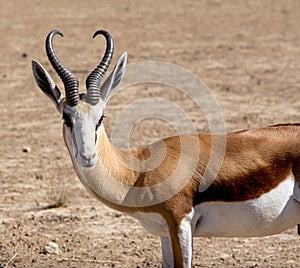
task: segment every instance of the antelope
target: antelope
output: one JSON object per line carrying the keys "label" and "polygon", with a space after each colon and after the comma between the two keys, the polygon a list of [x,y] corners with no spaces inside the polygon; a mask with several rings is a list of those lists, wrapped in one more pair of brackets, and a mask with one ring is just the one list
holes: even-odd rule
{"label": "antelope", "polygon": [[[86,78],[86,93],[79,94],[79,83],[75,76],[60,62],[55,53],[52,45],[53,35],[63,35],[58,29],[49,33],[46,39],[46,52],[50,62],[64,84],[65,97],[61,92],[47,71],[36,61],[32,61],[33,75],[38,86],[54,103],[56,108],[63,118],[63,137],[77,175],[86,189],[107,206],[136,218],[147,231],[161,237],[163,267],[192,267],[192,237],[218,236],[223,237],[260,237],[279,233],[300,223],[300,124],[285,124],[224,134],[204,134],[172,136],[141,147],[125,150],[118,149],[111,144],[102,122],[106,105],[122,79],[125,72],[127,57],[126,52],[120,57],[114,68],[105,81],[101,82],[110,64],[114,50],[113,40],[109,33],[102,30],[96,31],[93,37],[101,34],[106,40],[106,50],[100,63]],[[219,170],[211,169],[205,172],[213,149],[217,158],[222,160]],[[152,155],[164,157],[160,164],[147,170],[147,160]],[[222,140],[226,141],[224,156],[213,143],[221,146]],[[168,182],[167,187],[154,187],[162,184],[173,174],[172,180]],[[215,173],[212,180],[207,177]]]}

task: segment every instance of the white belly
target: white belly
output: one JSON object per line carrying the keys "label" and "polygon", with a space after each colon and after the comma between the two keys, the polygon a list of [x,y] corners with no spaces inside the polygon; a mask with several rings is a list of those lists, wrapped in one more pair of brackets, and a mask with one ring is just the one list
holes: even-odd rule
{"label": "white belly", "polygon": [[290,177],[284,181],[271,191],[256,199],[242,202],[209,202],[203,203],[195,207],[193,219],[199,220],[195,227],[194,236],[212,236],[235,237],[265,236],[279,233],[294,226],[300,222],[300,204],[295,199],[300,200],[299,187],[295,183],[294,178]]}

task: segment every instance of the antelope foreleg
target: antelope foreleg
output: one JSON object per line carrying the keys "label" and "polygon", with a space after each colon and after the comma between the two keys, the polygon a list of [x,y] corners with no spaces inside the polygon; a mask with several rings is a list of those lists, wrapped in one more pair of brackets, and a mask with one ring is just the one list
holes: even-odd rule
{"label": "antelope foreleg", "polygon": [[163,268],[192,268],[192,233],[191,220],[188,214],[178,225],[169,226],[169,236],[160,238],[162,242],[163,262]]}

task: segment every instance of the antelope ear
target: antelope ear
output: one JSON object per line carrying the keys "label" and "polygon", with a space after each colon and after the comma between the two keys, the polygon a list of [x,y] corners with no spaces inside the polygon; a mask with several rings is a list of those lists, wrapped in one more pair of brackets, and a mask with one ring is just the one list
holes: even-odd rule
{"label": "antelope ear", "polygon": [[45,94],[53,101],[57,109],[61,114],[63,110],[63,108],[64,96],[63,96],[53,80],[46,70],[43,68],[41,64],[36,61],[32,61],[32,69],[35,80],[37,84],[44,93]]}
{"label": "antelope ear", "polygon": [[126,53],[125,51],[119,59],[113,70],[108,77],[104,82],[100,88],[100,92],[101,98],[106,104],[109,99],[114,94],[115,90],[121,81],[125,73],[127,60],[127,52]]}

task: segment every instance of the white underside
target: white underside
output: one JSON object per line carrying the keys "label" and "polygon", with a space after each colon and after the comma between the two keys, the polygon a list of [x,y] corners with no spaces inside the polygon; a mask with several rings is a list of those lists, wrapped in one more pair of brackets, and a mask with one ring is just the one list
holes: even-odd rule
{"label": "white underside", "polygon": [[[191,221],[193,236],[243,237],[264,236],[276,234],[288,229],[300,223],[300,192],[299,187],[295,182],[294,177],[289,177],[271,191],[256,199],[242,202],[206,202],[196,206],[192,212],[188,216]],[[134,213],[130,215],[138,219],[145,229],[155,235],[164,236],[169,236],[166,221],[157,213]]]}
{"label": "white underside", "polygon": [[194,236],[209,236],[232,237],[245,237],[264,236],[276,234],[288,229],[300,223],[300,204],[295,200],[300,200],[299,187],[295,183],[294,178],[290,177],[277,186],[276,188],[256,199],[243,202],[211,202],[203,203],[195,207],[194,212],[194,218],[199,219],[199,223],[195,226]]}

